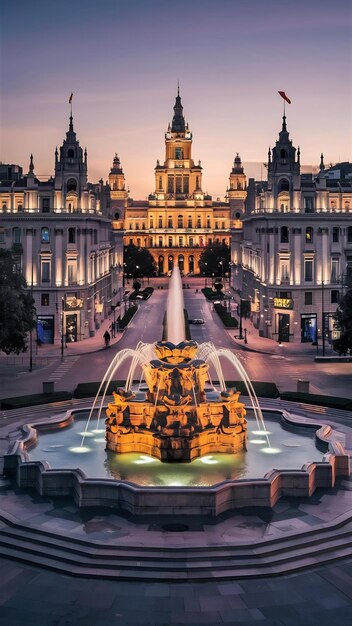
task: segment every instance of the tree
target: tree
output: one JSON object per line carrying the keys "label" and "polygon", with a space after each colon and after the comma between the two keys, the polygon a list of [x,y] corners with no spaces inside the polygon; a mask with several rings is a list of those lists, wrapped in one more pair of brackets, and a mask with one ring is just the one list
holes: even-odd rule
{"label": "tree", "polygon": [[147,248],[138,248],[132,244],[130,244],[124,248],[124,258],[125,274],[134,278],[137,278],[143,276],[152,276],[156,274],[156,269],[154,260]]}
{"label": "tree", "polygon": [[208,244],[202,253],[199,262],[200,273],[206,276],[219,276],[223,277],[229,270],[230,254],[230,250],[229,246],[222,244]]}
{"label": "tree", "polygon": [[335,328],[340,331],[340,338],[334,341],[334,349],[338,351],[340,354],[346,354],[348,350],[352,350],[352,287],[345,294],[340,301],[338,307],[334,316]]}
{"label": "tree", "polygon": [[25,291],[27,284],[16,263],[10,250],[0,250],[0,350],[8,354],[13,352],[17,354],[27,351],[27,342],[28,334],[35,326],[35,319],[36,311],[34,305],[34,300],[31,294]]}

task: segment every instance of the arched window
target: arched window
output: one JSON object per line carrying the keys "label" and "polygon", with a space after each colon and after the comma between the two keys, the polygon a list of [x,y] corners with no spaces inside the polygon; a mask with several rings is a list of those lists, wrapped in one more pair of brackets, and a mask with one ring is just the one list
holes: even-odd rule
{"label": "arched window", "polygon": [[158,269],[159,275],[162,275],[164,272],[164,256],[160,255],[158,259]]}
{"label": "arched window", "polygon": [[189,269],[190,273],[193,273],[194,271],[194,257],[192,254],[189,258]]}
{"label": "arched window", "polygon": [[115,220],[119,220],[120,218],[120,214],[119,212],[115,212],[114,216]]}
{"label": "arched window", "polygon": [[188,228],[192,228],[192,217],[190,214],[188,217]]}
{"label": "arched window", "polygon": [[159,180],[159,191],[162,191],[162,178],[160,175]]}
{"label": "arched window", "polygon": [[48,227],[43,227],[41,230],[41,242],[46,243],[50,242],[50,238],[49,229]]}
{"label": "arched window", "polygon": [[168,271],[172,271],[174,262],[173,256],[171,254],[168,258]]}
{"label": "arched window", "polygon": [[289,239],[289,234],[288,227],[284,226],[280,228],[280,242],[283,243],[288,243]]}
{"label": "arched window", "polygon": [[313,228],[311,227],[307,227],[306,230],[305,235],[305,239],[307,243],[312,243],[313,241]]}
{"label": "arched window", "polygon": [[77,181],[74,179],[72,178],[67,181],[67,192],[74,191],[78,190],[77,189]]}
{"label": "arched window", "polygon": [[69,150],[68,148],[67,156],[68,158],[73,159],[75,155],[74,150],[75,149],[70,148]]}
{"label": "arched window", "polygon": [[182,215],[178,215],[178,228],[183,228],[183,217]]}
{"label": "arched window", "polygon": [[179,255],[178,258],[178,265],[180,272],[183,272],[184,270],[184,257],[183,255]]}
{"label": "arched window", "polygon": [[238,220],[240,220],[241,216],[241,213],[240,212],[236,212],[235,214],[235,218]]}
{"label": "arched window", "polygon": [[286,159],[287,155],[287,153],[285,149],[283,147],[280,151],[280,158],[282,159]]}
{"label": "arched window", "polygon": [[280,193],[284,191],[289,191],[289,181],[286,179],[281,179],[279,183],[279,193]]}
{"label": "arched window", "polygon": [[168,218],[168,228],[173,228],[173,220],[171,215],[169,215]]}
{"label": "arched window", "polygon": [[68,229],[68,243],[74,244],[76,241],[76,233],[75,228],[72,228],[72,227]]}

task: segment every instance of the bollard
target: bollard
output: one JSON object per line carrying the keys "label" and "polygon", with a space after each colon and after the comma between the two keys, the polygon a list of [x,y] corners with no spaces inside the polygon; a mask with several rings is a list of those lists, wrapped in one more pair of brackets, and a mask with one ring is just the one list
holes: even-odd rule
{"label": "bollard", "polygon": [[42,385],[43,389],[43,393],[53,393],[54,391],[55,382],[53,381],[49,381],[45,382],[43,381]]}
{"label": "bollard", "polygon": [[308,380],[299,379],[297,382],[297,392],[304,393],[309,393],[309,389],[310,381]]}

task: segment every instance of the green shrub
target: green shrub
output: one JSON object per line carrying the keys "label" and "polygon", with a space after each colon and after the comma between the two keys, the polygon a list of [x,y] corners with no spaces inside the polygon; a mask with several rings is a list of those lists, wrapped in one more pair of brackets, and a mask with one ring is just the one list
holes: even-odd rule
{"label": "green shrub", "polygon": [[[267,398],[278,398],[280,395],[279,391],[275,383],[255,381],[251,381],[255,392],[258,397]],[[242,395],[249,395],[245,385],[243,381],[225,381],[226,387],[231,388],[235,387]]]}
{"label": "green shrub", "polygon": [[1,398],[0,403],[1,409],[6,410],[28,407],[37,405],[48,404],[56,402],[60,402],[72,399],[72,394],[65,391],[60,392],[44,393],[37,394],[27,395],[2,399]]}
{"label": "green shrub", "polygon": [[207,287],[202,289],[202,292],[207,299],[212,301],[215,300],[220,300],[224,297],[222,293],[217,292],[212,289],[212,288]]}
{"label": "green shrub", "polygon": [[119,322],[119,328],[122,329],[126,327],[131,320],[138,309],[138,308],[135,304],[128,309],[123,317]]}
{"label": "green shrub", "polygon": [[[74,398],[79,398],[94,397],[97,395],[101,382],[89,382],[87,383],[82,383],[78,384],[73,393]],[[112,392],[117,390],[117,388],[125,386],[125,381],[119,380],[109,382],[107,391],[107,395],[112,395]],[[103,395],[105,383],[101,390],[99,396]]]}
{"label": "green shrub", "polygon": [[296,402],[302,402],[308,404],[324,406],[331,408],[334,408],[352,411],[352,399],[323,395],[306,393],[298,392],[291,392],[287,391],[280,394],[281,399]]}
{"label": "green shrub", "polygon": [[238,326],[238,322],[236,318],[232,317],[230,313],[227,310],[222,304],[214,304],[214,309],[217,313],[221,319],[224,325],[228,328],[237,328]]}

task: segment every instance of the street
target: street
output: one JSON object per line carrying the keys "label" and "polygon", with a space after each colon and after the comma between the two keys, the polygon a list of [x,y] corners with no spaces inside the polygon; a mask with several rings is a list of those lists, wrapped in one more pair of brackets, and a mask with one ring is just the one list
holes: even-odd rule
{"label": "street", "polygon": [[[248,320],[244,321],[244,328],[247,328],[248,344],[233,341],[236,330],[227,331],[218,316],[213,310],[213,305],[205,299],[201,291],[205,279],[191,278],[183,281],[191,286],[183,290],[186,309],[190,318],[204,318],[205,325],[190,325],[192,339],[199,343],[212,341],[216,347],[229,348],[236,354],[252,380],[275,382],[280,391],[296,391],[298,378],[310,380],[310,392],[348,397],[352,397],[351,380],[352,367],[350,363],[316,363],[311,353],[289,354],[285,356],[285,345],[281,354],[266,354],[252,351],[256,342],[255,331]],[[47,365],[30,373],[26,367],[1,367],[2,397],[42,392],[42,381],[55,380],[55,390],[72,391],[79,382],[100,381],[111,360],[119,350],[135,347],[139,341],[153,343],[162,339],[162,325],[168,292],[166,288],[167,280],[154,280],[154,293],[149,300],[140,302],[138,311],[128,328],[117,343],[105,349],[101,341],[101,349],[94,352],[80,355],[69,355],[68,350],[62,363],[58,347],[58,357]],[[225,379],[231,380],[239,378],[229,362],[222,360]],[[129,361],[125,361],[116,374],[116,379],[125,379],[129,366]],[[164,289],[156,288],[163,283]]]}

